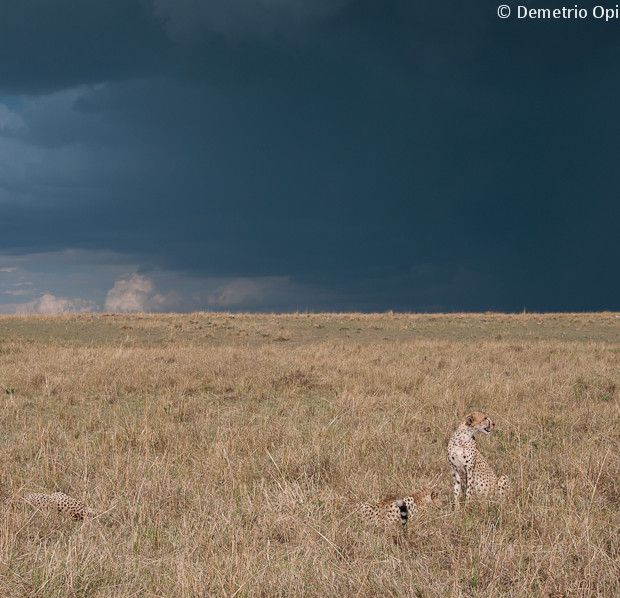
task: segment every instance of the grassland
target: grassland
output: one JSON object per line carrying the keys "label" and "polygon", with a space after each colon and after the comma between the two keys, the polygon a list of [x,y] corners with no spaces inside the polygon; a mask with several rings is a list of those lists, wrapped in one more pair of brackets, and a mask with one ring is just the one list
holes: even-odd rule
{"label": "grassland", "polygon": [[[307,596],[369,597],[502,596],[615,596],[620,594],[620,408],[620,317],[616,314],[361,315],[357,314],[239,315],[201,313],[188,315],[0,316],[0,502],[0,596],[80,597]],[[510,476],[515,491],[506,505],[480,504],[456,515],[450,508],[451,486],[445,446],[463,413],[485,409],[496,421],[496,431],[478,444],[496,471]],[[355,515],[356,503],[410,490],[433,482],[444,498],[445,508],[413,519],[406,537],[364,529]],[[25,493],[58,490],[80,499],[103,515],[84,525],[33,509],[22,500]]]}

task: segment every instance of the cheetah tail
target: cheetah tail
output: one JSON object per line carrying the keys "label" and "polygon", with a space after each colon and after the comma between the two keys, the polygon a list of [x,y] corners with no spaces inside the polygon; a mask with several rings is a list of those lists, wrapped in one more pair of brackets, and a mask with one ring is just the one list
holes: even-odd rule
{"label": "cheetah tail", "polygon": [[404,500],[400,499],[399,499],[395,501],[396,506],[399,508],[400,512],[401,523],[403,527],[407,524],[408,518],[408,509]]}

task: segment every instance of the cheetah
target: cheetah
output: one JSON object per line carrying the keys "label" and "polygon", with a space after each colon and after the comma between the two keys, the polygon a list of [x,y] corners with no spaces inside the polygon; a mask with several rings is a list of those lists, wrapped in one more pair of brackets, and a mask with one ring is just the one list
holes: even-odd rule
{"label": "cheetah", "polygon": [[85,505],[80,501],[69,496],[61,492],[56,492],[51,494],[37,493],[28,494],[24,499],[35,507],[55,507],[59,513],[65,513],[74,520],[82,522],[85,518],[94,516],[96,513]]}
{"label": "cheetah", "polygon": [[412,493],[412,495],[408,496],[403,499],[410,515],[420,510],[424,511],[431,507],[441,508],[442,504],[441,499],[436,491],[429,487],[423,489]]}
{"label": "cheetah", "polygon": [[400,524],[403,529],[405,528],[409,515],[407,507],[404,500],[391,498],[387,498],[374,505],[367,503],[362,503],[359,510],[364,523],[378,527],[388,528],[392,527],[396,527]]}
{"label": "cheetah", "polygon": [[491,497],[496,494],[502,501],[509,490],[509,479],[505,476],[498,478],[482,454],[477,450],[475,436],[481,433],[490,434],[495,424],[485,413],[473,412],[466,416],[453,435],[448,444],[448,455],[452,471],[454,483],[455,510],[460,507],[460,496],[465,490],[465,504],[474,497]]}
{"label": "cheetah", "polygon": [[441,507],[441,500],[434,489],[429,488],[425,488],[411,494],[403,499],[399,499],[394,497],[387,498],[374,505],[366,503],[362,503],[360,507],[360,511],[363,521],[367,524],[388,528],[400,525],[404,529],[412,515],[422,510],[427,510],[430,506]]}

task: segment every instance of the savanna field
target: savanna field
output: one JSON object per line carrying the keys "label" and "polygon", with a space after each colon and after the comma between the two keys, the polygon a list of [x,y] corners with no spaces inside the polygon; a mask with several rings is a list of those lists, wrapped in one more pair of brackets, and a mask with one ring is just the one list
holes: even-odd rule
{"label": "savanna field", "polygon": [[[0,316],[0,597],[288,597],[591,596],[612,597],[620,594],[620,317],[616,314],[453,314],[449,315],[357,314],[237,315],[201,313],[185,315]],[[513,491],[505,504],[479,502],[457,513],[452,510],[452,484],[445,446],[465,413],[485,410],[497,423],[493,434],[478,439],[478,446],[498,475],[509,475]],[[363,527],[355,510],[360,502],[409,493],[425,485],[435,485],[444,507],[412,516],[406,534]],[[81,523],[25,503],[27,492],[65,492],[96,510],[99,516]]]}

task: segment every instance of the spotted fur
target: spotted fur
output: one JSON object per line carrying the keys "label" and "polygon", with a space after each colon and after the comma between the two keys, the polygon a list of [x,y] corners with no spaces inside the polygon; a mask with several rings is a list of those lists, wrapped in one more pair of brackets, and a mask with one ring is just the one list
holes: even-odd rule
{"label": "spotted fur", "polygon": [[95,515],[95,512],[89,508],[80,501],[69,496],[61,492],[56,492],[51,494],[37,493],[31,493],[26,496],[26,501],[36,507],[55,507],[59,513],[65,514],[77,521],[82,521],[87,517]]}
{"label": "spotted fur", "polygon": [[448,455],[453,475],[455,508],[460,508],[460,497],[464,493],[466,503],[474,497],[497,497],[503,500],[509,490],[509,482],[506,476],[498,478],[484,457],[477,449],[475,435],[480,434],[490,434],[495,424],[485,413],[473,412],[466,416],[450,440],[448,446]]}
{"label": "spotted fur", "polygon": [[400,524],[403,528],[406,526],[408,518],[408,510],[403,500],[390,498],[385,499],[374,505],[367,503],[360,504],[360,514],[364,523],[378,527],[390,528],[391,527],[396,527]]}
{"label": "spotted fur", "polygon": [[442,502],[438,494],[434,489],[428,487],[421,490],[413,492],[412,495],[408,496],[403,499],[408,510],[409,515],[412,515],[418,511],[424,511],[431,507],[441,508]]}
{"label": "spotted fur", "polygon": [[412,516],[419,511],[426,510],[431,506],[441,507],[441,501],[435,490],[429,488],[425,488],[412,494],[402,499],[394,497],[387,498],[374,505],[367,503],[363,503],[360,507],[360,511],[363,521],[367,524],[382,527],[396,527],[400,524],[404,528]]}

